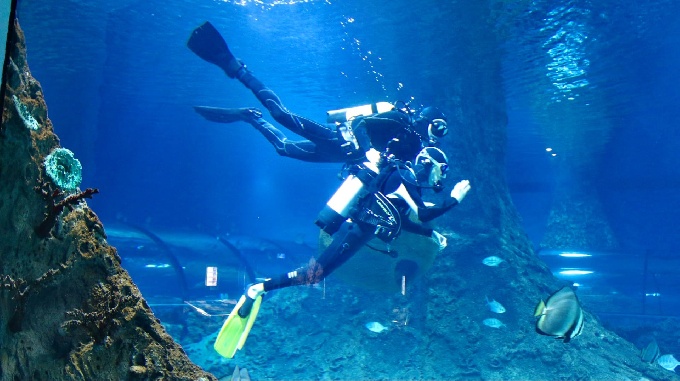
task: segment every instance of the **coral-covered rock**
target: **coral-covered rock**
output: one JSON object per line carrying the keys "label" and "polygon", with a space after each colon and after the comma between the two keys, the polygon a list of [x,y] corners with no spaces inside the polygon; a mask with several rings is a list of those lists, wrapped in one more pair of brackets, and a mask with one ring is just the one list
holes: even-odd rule
{"label": "coral-covered rock", "polygon": [[[23,34],[16,22],[9,35],[11,59],[8,66],[0,140],[0,252],[0,363],[0,379],[5,380],[124,380],[128,379],[199,380],[215,380],[214,376],[202,370],[190,361],[180,346],[167,334],[126,272],[122,269],[115,249],[108,245],[103,225],[84,201],[88,192],[64,197],[59,203],[53,199],[61,195],[59,187],[75,189],[72,182],[60,183],[48,180],[44,162],[49,152],[61,152],[58,139],[53,131],[39,83],[32,77],[26,62]],[[46,215],[51,219],[42,229],[38,229]]]}

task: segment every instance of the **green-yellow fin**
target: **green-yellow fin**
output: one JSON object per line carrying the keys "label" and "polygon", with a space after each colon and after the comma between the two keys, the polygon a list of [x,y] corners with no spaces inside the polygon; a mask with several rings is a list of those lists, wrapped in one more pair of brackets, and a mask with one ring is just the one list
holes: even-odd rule
{"label": "green-yellow fin", "polygon": [[238,311],[245,301],[246,296],[242,296],[234,308],[225,321],[218,335],[213,348],[222,356],[228,358],[233,358],[235,354],[242,333],[245,328],[247,319],[239,317]]}
{"label": "green-yellow fin", "polygon": [[534,312],[534,316],[538,316],[543,315],[543,313],[545,309],[545,304],[543,300],[540,300],[540,301],[537,305]]}
{"label": "green-yellow fin", "polygon": [[257,297],[253,303],[250,314],[247,318],[246,325],[244,329],[238,344],[237,348],[238,350],[242,349],[246,341],[246,340],[258,314],[262,300],[262,296],[261,295]]}
{"label": "green-yellow fin", "polygon": [[246,300],[246,296],[243,295],[225,321],[218,335],[213,348],[222,356],[230,359],[234,357],[235,353],[243,347],[257,315],[262,300],[262,296],[257,297],[254,302],[250,313],[247,317],[243,318],[238,315],[238,311]]}

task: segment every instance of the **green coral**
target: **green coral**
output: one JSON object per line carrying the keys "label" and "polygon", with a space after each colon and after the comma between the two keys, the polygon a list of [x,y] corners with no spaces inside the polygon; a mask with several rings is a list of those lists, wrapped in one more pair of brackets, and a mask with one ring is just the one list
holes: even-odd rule
{"label": "green coral", "polygon": [[32,116],[26,105],[22,103],[16,95],[13,95],[13,100],[20,117],[24,123],[26,127],[32,130],[39,130],[40,126],[36,119]]}
{"label": "green coral", "polygon": [[65,148],[56,148],[45,158],[44,163],[46,171],[49,176],[54,182],[58,186],[64,190],[76,190],[82,181],[82,167],[80,161],[74,157],[74,153]]}

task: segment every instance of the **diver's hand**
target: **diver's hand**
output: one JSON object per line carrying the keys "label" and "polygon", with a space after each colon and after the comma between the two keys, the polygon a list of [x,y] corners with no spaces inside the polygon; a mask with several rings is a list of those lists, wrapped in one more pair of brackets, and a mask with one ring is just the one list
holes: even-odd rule
{"label": "diver's hand", "polygon": [[439,249],[440,251],[444,250],[447,246],[447,238],[436,231],[433,230],[431,236],[432,239],[439,245]]}
{"label": "diver's hand", "polygon": [[450,195],[454,198],[460,203],[465,197],[468,192],[471,188],[469,180],[462,180],[456,184],[452,190]]}

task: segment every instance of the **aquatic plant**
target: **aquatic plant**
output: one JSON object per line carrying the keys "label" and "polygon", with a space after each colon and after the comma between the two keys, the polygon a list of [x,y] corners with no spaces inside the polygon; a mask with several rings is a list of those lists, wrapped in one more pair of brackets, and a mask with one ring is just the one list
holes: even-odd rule
{"label": "aquatic plant", "polygon": [[18,332],[21,328],[21,321],[23,317],[23,306],[24,298],[29,289],[29,287],[23,279],[14,279],[9,275],[3,275],[0,281],[0,291],[9,291],[8,295],[3,302],[3,308],[8,311],[11,311],[13,317],[9,319],[8,327],[11,332]]}
{"label": "aquatic plant", "polygon": [[12,95],[14,103],[19,115],[23,122],[26,127],[32,130],[39,130],[40,126],[36,119],[32,115],[27,106],[19,100],[19,99],[16,95]]}
{"label": "aquatic plant", "polygon": [[[72,335],[77,330],[82,330],[96,342],[100,342],[108,335],[110,331],[114,330],[121,325],[121,315],[127,320],[133,318],[134,310],[129,307],[136,304],[137,300],[135,296],[122,294],[114,289],[105,285],[100,285],[92,290],[90,298],[82,309],[77,308],[66,312],[66,316],[69,320],[65,321],[61,326],[60,333],[64,335]],[[141,323],[151,323],[149,322],[140,322]]]}
{"label": "aquatic plant", "polygon": [[70,207],[85,198],[92,198],[92,195],[99,193],[99,190],[95,188],[88,188],[84,191],[64,197],[63,199],[58,202],[54,202],[58,198],[65,195],[59,189],[51,194],[47,190],[47,184],[43,183],[42,187],[37,187],[37,190],[41,191],[44,197],[48,198],[48,209],[42,222],[35,230],[37,235],[42,238],[47,237],[50,232],[56,223],[59,215],[63,211],[64,207]]}
{"label": "aquatic plant", "polygon": [[75,190],[80,184],[82,180],[82,166],[79,160],[75,158],[73,152],[65,148],[56,148],[45,158],[44,163],[46,172],[56,185],[65,190]]}
{"label": "aquatic plant", "polygon": [[[63,275],[62,269],[49,269],[39,277],[28,282],[20,278],[14,279],[9,275],[3,275],[0,281],[0,291],[9,290],[9,298],[3,301],[3,308],[7,311],[11,311],[11,317],[8,322],[7,326],[10,332],[16,333],[23,329],[22,324],[24,320],[26,300],[32,295],[36,295],[40,293],[42,289],[48,285],[52,284],[57,277]],[[7,301],[11,301],[11,304],[8,305]]]}

